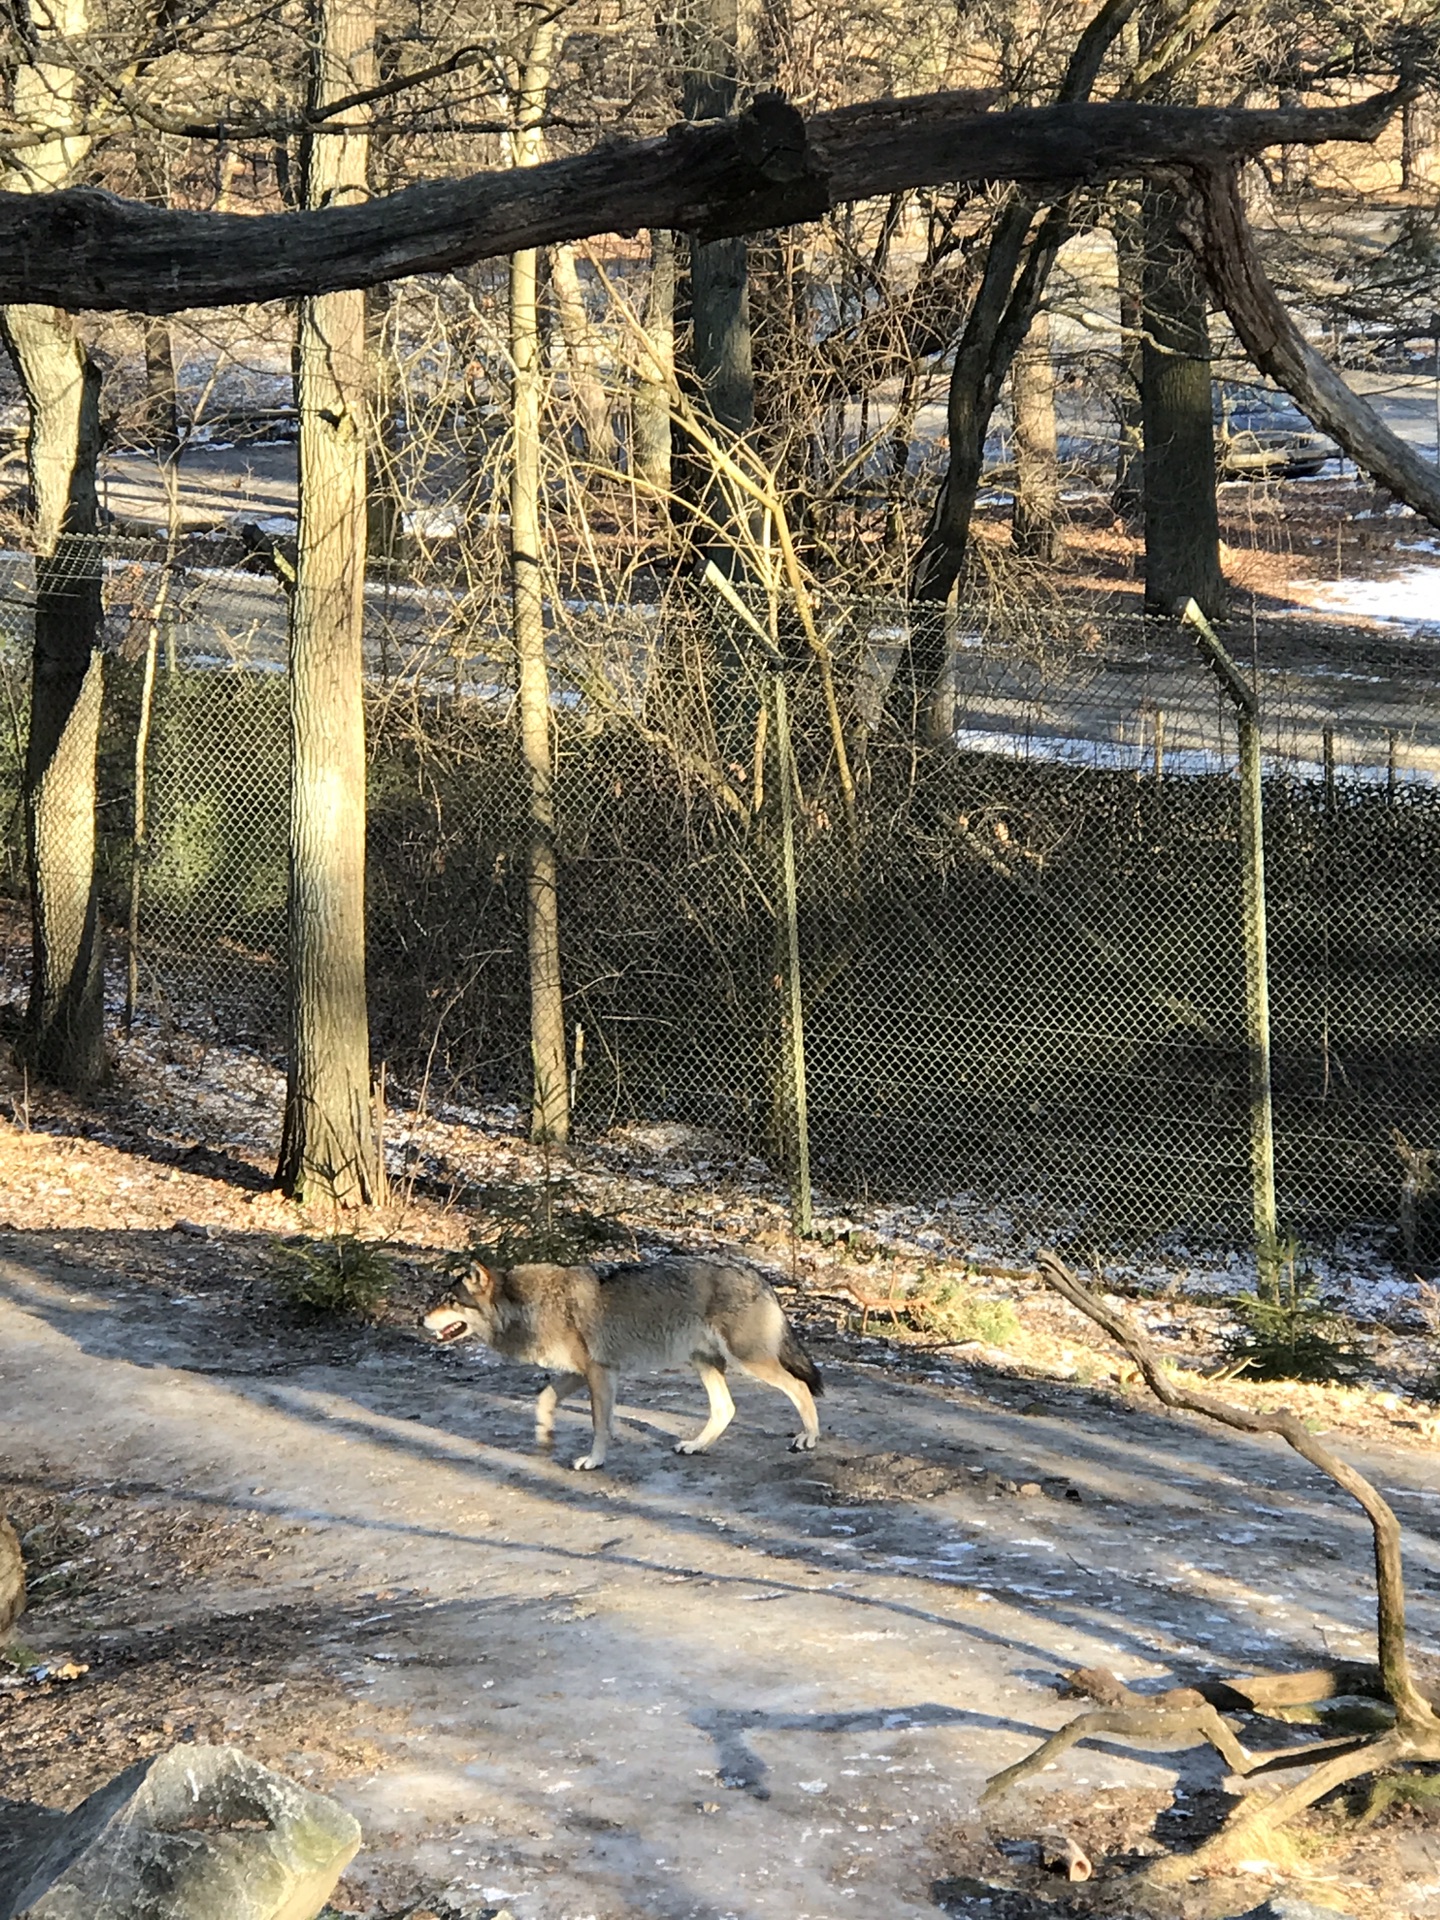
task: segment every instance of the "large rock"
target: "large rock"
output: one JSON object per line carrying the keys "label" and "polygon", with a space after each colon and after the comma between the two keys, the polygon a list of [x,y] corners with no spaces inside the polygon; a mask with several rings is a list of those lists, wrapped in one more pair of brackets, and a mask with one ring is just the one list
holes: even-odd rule
{"label": "large rock", "polygon": [[85,1800],[38,1849],[12,1862],[0,1898],[0,1920],[314,1920],[361,1842],[360,1827],[339,1805],[269,1770],[232,1747],[181,1746],[129,1769]]}
{"label": "large rock", "polygon": [[9,1520],[0,1515],[0,1638],[4,1637],[24,1610],[26,1602],[25,1571],[19,1538]]}

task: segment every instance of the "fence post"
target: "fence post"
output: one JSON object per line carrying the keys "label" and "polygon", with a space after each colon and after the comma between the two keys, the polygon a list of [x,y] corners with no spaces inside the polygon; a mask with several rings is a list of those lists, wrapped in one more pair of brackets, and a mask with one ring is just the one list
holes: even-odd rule
{"label": "fence post", "polygon": [[1196,630],[1202,652],[1237,710],[1240,756],[1240,832],[1243,878],[1243,934],[1245,958],[1252,1206],[1259,1293],[1266,1299],[1278,1298],[1279,1254],[1274,1165],[1274,1132],[1269,1009],[1261,742],[1258,697],[1192,598],[1186,604],[1181,618]]}
{"label": "fence post", "polygon": [[808,1237],[813,1227],[808,1132],[808,1114],[794,825],[794,771],[786,689],[782,672],[771,673],[781,802],[783,886],[786,927],[788,994],[786,1036],[795,1132],[796,1156],[792,1187],[792,1207],[795,1230],[801,1237]]}
{"label": "fence post", "polygon": [[794,824],[795,767],[792,750],[787,697],[783,675],[784,660],[773,634],[767,631],[726,576],[709,559],[700,576],[737,615],[757,643],[768,668],[768,690],[773,703],[781,801],[782,869],[786,948],[787,1008],[785,1044],[795,1131],[795,1162],[792,1181],[792,1220],[797,1235],[808,1238],[813,1228],[813,1204],[809,1163],[808,1112]]}

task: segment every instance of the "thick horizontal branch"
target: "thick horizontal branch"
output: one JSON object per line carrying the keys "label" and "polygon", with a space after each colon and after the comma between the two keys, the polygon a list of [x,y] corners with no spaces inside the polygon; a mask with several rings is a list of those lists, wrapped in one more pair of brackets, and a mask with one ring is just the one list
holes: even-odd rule
{"label": "thick horizontal branch", "polygon": [[871,102],[806,119],[779,99],[762,98],[736,120],[680,125],[661,138],[614,144],[548,164],[417,186],[361,205],[255,217],[166,210],[84,188],[37,196],[0,194],[0,301],[154,313],[295,297],[449,269],[534,246],[650,227],[671,228],[707,239],[807,221],[846,201],[930,185],[1010,180],[1057,188],[1132,176],[1175,165],[1205,167],[1273,146],[1372,140],[1403,96],[1398,91],[1348,108],[1243,111],[1123,103],[1058,105],[999,113],[979,111],[984,95],[947,93]]}

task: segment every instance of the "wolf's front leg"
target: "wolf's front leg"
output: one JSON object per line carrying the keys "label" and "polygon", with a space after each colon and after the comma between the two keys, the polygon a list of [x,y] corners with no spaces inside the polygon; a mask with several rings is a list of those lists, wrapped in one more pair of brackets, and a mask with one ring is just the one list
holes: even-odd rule
{"label": "wolf's front leg", "polygon": [[553,1443],[554,1413],[559,1404],[585,1384],[585,1375],[575,1372],[563,1372],[546,1384],[537,1398],[535,1410],[535,1435],[537,1444],[548,1449]]}
{"label": "wolf's front leg", "polygon": [[614,1410],[614,1383],[610,1369],[593,1361],[588,1368],[585,1377],[590,1389],[593,1432],[592,1446],[589,1452],[576,1459],[573,1464],[577,1470],[601,1469],[605,1464]]}

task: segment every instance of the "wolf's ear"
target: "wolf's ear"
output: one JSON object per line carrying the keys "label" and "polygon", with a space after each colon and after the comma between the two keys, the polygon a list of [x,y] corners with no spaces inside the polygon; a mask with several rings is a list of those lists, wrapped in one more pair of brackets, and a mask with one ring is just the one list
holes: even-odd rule
{"label": "wolf's ear", "polygon": [[467,1290],[479,1303],[489,1304],[494,1299],[499,1277],[498,1272],[477,1260],[470,1265],[465,1282]]}

